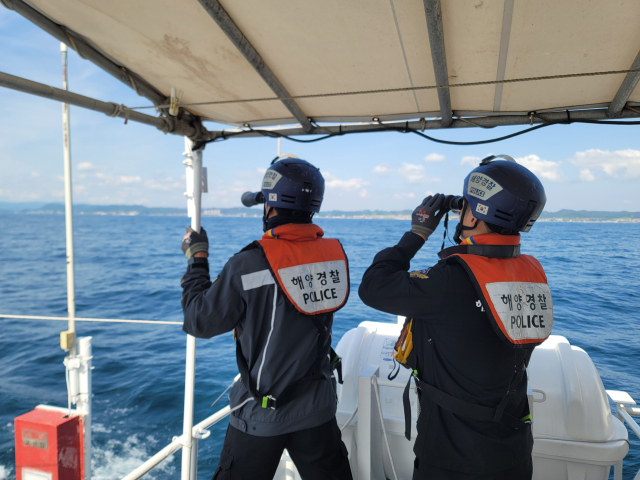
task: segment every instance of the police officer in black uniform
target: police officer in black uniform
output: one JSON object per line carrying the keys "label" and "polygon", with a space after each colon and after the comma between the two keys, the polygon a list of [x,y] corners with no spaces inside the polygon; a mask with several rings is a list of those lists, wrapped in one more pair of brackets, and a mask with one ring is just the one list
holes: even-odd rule
{"label": "police officer in black uniform", "polygon": [[305,160],[285,157],[274,163],[265,172],[261,192],[243,194],[243,203],[247,206],[264,203],[263,227],[265,235],[232,257],[217,276],[211,281],[208,260],[208,239],[204,230],[198,233],[188,228],[182,247],[189,261],[181,283],[183,289],[184,331],[198,338],[209,338],[233,330],[236,341],[236,358],[242,378],[232,388],[229,401],[232,411],[215,479],[271,480],[277,470],[283,451],[287,450],[302,477],[309,480],[352,480],[349,459],[335,416],[337,406],[336,377],[341,381],[339,359],[331,348],[331,331],[335,312],[345,304],[349,293],[348,261],[338,240],[323,238],[324,231],[312,222],[313,214],[320,210],[324,192],[324,180],[318,169]]}
{"label": "police officer in black uniform", "polygon": [[[414,479],[482,480],[529,480],[532,476],[532,438],[525,369],[534,347],[549,335],[552,315],[547,315],[544,331],[531,334],[510,323],[491,320],[503,314],[494,313],[490,298],[484,298],[479,280],[469,268],[472,259],[490,262],[494,276],[501,277],[500,261],[521,261],[539,265],[533,257],[519,256],[519,231],[528,231],[543,209],[546,199],[542,185],[533,173],[506,156],[491,156],[465,178],[463,198],[439,194],[427,197],[413,213],[411,232],[406,232],[397,245],[379,252],[365,274],[359,289],[360,299],[370,307],[392,314],[406,316],[413,335],[413,348],[407,363],[415,374],[421,408],[417,423],[418,435],[415,444]],[[442,260],[430,268],[409,272],[411,260],[436,228],[442,218],[451,207],[463,209],[454,239],[462,245],[450,248],[469,255],[449,256],[451,252],[441,251]],[[536,273],[542,280],[530,288],[546,288],[546,278],[540,266],[532,273],[520,263],[521,274]],[[519,330],[507,342],[500,326]]]}

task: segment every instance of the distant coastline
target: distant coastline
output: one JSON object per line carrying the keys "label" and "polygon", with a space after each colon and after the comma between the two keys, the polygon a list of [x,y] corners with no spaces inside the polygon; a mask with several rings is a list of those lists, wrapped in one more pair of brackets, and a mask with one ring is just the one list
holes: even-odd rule
{"label": "distant coastline", "polygon": [[[557,212],[544,212],[538,220],[542,222],[616,223],[640,223],[640,212],[631,212],[579,211],[563,209]],[[75,215],[108,215],[131,216],[141,215],[152,216],[179,216],[186,217],[186,209],[176,208],[150,207],[135,205],[99,205],[77,204],[73,206]],[[407,220],[411,219],[411,210],[394,211],[365,210],[361,211],[330,211],[318,213],[317,218],[381,220],[382,219]],[[0,202],[0,213],[10,213],[31,215],[36,214],[64,214],[64,204],[58,203],[39,204],[35,203],[18,203]],[[233,207],[235,208],[203,208],[202,216],[213,217],[262,217],[262,209],[256,208]],[[451,215],[451,220],[457,219],[457,215]]]}

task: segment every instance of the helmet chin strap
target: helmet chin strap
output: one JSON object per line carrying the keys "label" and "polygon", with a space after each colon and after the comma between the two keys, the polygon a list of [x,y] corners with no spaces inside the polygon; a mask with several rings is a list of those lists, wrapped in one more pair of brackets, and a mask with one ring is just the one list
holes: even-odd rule
{"label": "helmet chin strap", "polygon": [[464,218],[466,214],[467,204],[466,200],[460,213],[460,217],[458,225],[457,224],[453,238],[455,243],[460,244],[462,240],[461,237],[462,232],[475,229],[477,225],[471,226],[464,226],[463,224]]}
{"label": "helmet chin strap", "polygon": [[263,232],[266,232],[268,229],[268,213],[270,213],[270,211],[268,212],[267,210],[268,206],[265,201],[263,212],[263,219],[262,217],[263,225]]}

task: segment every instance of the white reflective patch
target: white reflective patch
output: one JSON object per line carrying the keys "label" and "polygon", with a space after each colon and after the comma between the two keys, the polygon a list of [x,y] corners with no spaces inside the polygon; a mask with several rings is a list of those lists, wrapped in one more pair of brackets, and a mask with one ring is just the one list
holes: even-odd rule
{"label": "white reflective patch", "polygon": [[550,290],[547,284],[526,282],[498,282],[485,285],[492,303],[508,335],[512,340],[533,339],[544,339],[550,334],[553,324],[553,308]]}
{"label": "white reflective patch", "polygon": [[309,314],[338,307],[344,302],[347,293],[348,281],[346,262],[342,260],[300,265],[278,270],[278,275],[290,298],[298,307],[302,311]]}
{"label": "white reflective patch", "polygon": [[470,176],[467,188],[467,193],[472,196],[482,199],[488,199],[497,193],[504,189],[499,184],[489,177],[480,173],[475,173]]}
{"label": "white reflective patch", "polygon": [[282,178],[281,174],[273,170],[267,170],[263,179],[262,185],[262,189],[270,190],[273,189],[278,182]]}
{"label": "white reflective patch", "polygon": [[249,274],[242,275],[241,278],[243,286],[244,291],[245,291],[261,287],[261,286],[270,285],[276,283],[271,273],[268,269],[264,270],[260,271]]}

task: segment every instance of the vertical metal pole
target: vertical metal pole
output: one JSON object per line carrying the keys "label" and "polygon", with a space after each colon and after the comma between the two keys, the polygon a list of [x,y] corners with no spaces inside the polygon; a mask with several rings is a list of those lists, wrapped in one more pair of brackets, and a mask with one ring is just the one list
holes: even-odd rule
{"label": "vertical metal pole", "polygon": [[92,337],[80,337],[78,341],[77,353],[80,359],[79,380],[79,393],[76,405],[77,410],[83,414],[84,440],[84,480],[89,480],[91,477],[91,437],[92,411],[91,407],[92,385],[91,373],[92,367],[92,352],[91,341]]}
{"label": "vertical metal pole", "polygon": [[[183,426],[184,445],[182,451],[182,461],[181,480],[197,480],[191,477],[192,446],[197,448],[197,444],[193,445],[192,429],[193,425],[193,410],[195,375],[195,360],[196,346],[195,337],[187,334],[185,381],[185,392]],[[200,231],[202,172],[202,150],[192,150],[193,142],[185,137],[185,154],[186,160],[182,163],[186,164],[186,183],[187,189],[186,193],[188,205],[188,215],[191,219],[191,228],[196,231]]]}
{"label": "vertical metal pole", "polygon": [[385,478],[382,455],[381,421],[379,415],[375,414],[376,398],[372,383],[372,376],[379,377],[379,366],[367,365],[360,373],[358,379],[358,425],[356,437],[358,446],[357,453],[358,478],[365,478],[371,480],[380,480]]}
{"label": "vertical metal pole", "polygon": [[192,442],[191,451],[191,455],[190,476],[191,480],[197,480],[197,472],[198,450],[198,438],[193,437]]}
{"label": "vertical metal pole", "polygon": [[277,142],[277,154],[279,158],[281,155],[281,142],[282,138],[280,137],[278,137]]}
{"label": "vertical metal pole", "polygon": [[[74,270],[73,233],[72,183],[71,168],[70,137],[69,112],[69,104],[62,103],[63,123],[64,168],[65,194],[65,213],[66,235],[67,280],[68,329],[68,330],[75,333],[75,293]],[[67,44],[61,43],[63,75],[63,89],[68,91],[67,64]],[[75,342],[74,340],[74,347],[69,351],[70,356],[74,356],[76,351]]]}

